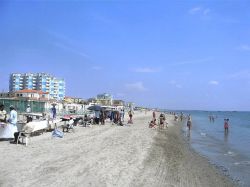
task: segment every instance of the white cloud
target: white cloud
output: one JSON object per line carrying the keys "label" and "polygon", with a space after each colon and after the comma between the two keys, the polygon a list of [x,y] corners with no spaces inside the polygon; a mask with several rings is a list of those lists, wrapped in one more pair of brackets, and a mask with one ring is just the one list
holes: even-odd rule
{"label": "white cloud", "polygon": [[115,93],[116,97],[123,97],[127,94],[123,93],[116,93],[116,95]]}
{"label": "white cloud", "polygon": [[171,80],[170,82],[169,80],[169,84],[175,85],[176,83],[176,81],[175,80]]}
{"label": "white cloud", "polygon": [[182,88],[182,85],[178,84],[174,85],[178,88]]}
{"label": "white cloud", "polygon": [[146,91],[147,90],[144,86],[142,82],[136,82],[134,83],[129,83],[125,85],[126,88],[133,91]]}
{"label": "white cloud", "polygon": [[212,11],[208,8],[199,7],[195,7],[191,9],[187,12],[192,15],[194,15],[196,14],[206,16]]}
{"label": "white cloud", "polygon": [[65,50],[75,54],[86,58],[89,57],[88,55],[82,52],[77,50],[70,46],[69,45],[57,42],[52,42],[53,45],[57,47]]}
{"label": "white cloud", "polygon": [[198,59],[183,61],[177,62],[170,64],[173,65],[179,65],[194,64],[200,64],[209,62],[214,59],[211,57],[207,57],[209,58]]}
{"label": "white cloud", "polygon": [[240,49],[246,51],[250,51],[250,46],[248,45],[242,45],[241,44]]}
{"label": "white cloud", "polygon": [[93,66],[92,69],[94,70],[98,70],[103,69],[99,66]]}
{"label": "white cloud", "polygon": [[218,85],[220,83],[218,81],[212,80],[211,81],[210,80],[208,84],[214,85]]}
{"label": "white cloud", "polygon": [[231,79],[250,79],[250,70],[246,69],[247,70],[243,70],[241,71],[235,72],[228,77]]}
{"label": "white cloud", "polygon": [[158,68],[151,68],[145,67],[147,68],[137,68],[133,70],[134,72],[143,73],[153,73],[158,72],[161,70]]}
{"label": "white cloud", "polygon": [[56,47],[60,48],[66,51],[68,51],[77,55],[81,56],[85,58],[89,58],[89,54],[88,56],[85,52],[81,52],[83,51],[80,46],[79,42],[75,41],[61,33],[56,32],[45,28],[39,28],[44,32],[46,32],[49,36],[53,38],[52,42],[49,42]]}
{"label": "white cloud", "polygon": [[212,11],[208,8],[206,8],[205,10],[204,8],[203,14],[206,15],[210,13]]}
{"label": "white cloud", "polygon": [[195,7],[189,10],[190,15],[191,14],[196,14],[196,13],[201,11],[203,9],[200,7]]}
{"label": "white cloud", "polygon": [[177,88],[182,88],[182,85],[177,83],[178,82],[174,80],[170,80],[172,81],[169,81],[169,85],[170,84],[176,87]]}

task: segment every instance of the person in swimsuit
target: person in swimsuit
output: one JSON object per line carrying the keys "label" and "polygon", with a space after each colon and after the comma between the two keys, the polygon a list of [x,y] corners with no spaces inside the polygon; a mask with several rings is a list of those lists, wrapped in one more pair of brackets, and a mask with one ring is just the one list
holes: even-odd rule
{"label": "person in swimsuit", "polygon": [[187,126],[190,132],[192,124],[191,115],[188,116]]}
{"label": "person in swimsuit", "polygon": [[228,133],[229,123],[229,119],[224,119],[224,129],[225,133]]}

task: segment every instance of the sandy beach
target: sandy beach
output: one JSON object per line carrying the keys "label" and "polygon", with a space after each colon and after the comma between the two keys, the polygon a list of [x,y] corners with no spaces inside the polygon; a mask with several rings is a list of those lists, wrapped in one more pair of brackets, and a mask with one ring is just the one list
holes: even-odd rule
{"label": "sandy beach", "polygon": [[224,176],[204,158],[191,150],[180,132],[181,125],[176,122],[172,121],[172,116],[167,116],[169,127],[163,130],[148,129],[148,123],[151,118],[152,113],[137,112],[134,116],[134,125],[118,126],[107,123],[104,126],[100,125],[96,125],[86,128],[79,126],[75,128],[75,133],[65,133],[64,139],[51,138],[51,131],[38,136],[32,137],[31,142],[29,146],[11,144],[7,141],[0,141],[0,174],[0,187],[13,186],[99,186],[186,186],[235,186],[230,179]]}

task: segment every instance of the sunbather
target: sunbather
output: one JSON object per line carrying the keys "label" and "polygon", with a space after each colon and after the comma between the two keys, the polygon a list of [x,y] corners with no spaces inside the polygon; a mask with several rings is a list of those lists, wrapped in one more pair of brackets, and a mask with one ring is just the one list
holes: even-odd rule
{"label": "sunbather", "polygon": [[155,120],[151,120],[149,124],[149,128],[156,128],[157,127],[157,123],[156,125]]}

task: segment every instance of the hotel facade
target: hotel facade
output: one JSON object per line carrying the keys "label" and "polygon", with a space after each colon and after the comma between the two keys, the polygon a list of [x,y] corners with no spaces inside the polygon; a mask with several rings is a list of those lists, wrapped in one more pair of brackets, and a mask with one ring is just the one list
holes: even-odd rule
{"label": "hotel facade", "polygon": [[20,90],[36,90],[49,93],[50,98],[53,99],[59,100],[63,100],[65,96],[65,80],[63,79],[57,78],[50,75],[46,73],[13,73],[10,75],[9,84],[9,90],[10,92],[14,92]]}

